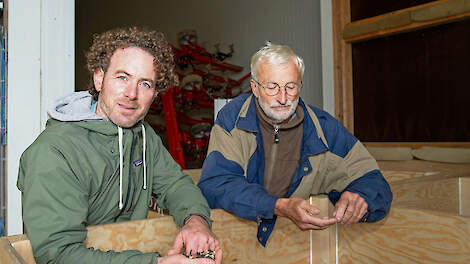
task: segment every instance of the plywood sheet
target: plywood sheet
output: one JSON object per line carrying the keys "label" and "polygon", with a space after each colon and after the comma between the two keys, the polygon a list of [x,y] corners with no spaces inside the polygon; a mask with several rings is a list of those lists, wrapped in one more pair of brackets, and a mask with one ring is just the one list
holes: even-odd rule
{"label": "plywood sheet", "polygon": [[416,160],[410,160],[406,161],[378,161],[379,166],[382,171],[395,171],[421,173],[426,173],[430,174],[437,173],[448,175],[452,177],[461,177],[470,176],[470,164],[455,164],[435,162]]}
{"label": "plywood sheet", "polygon": [[391,187],[394,197],[392,204],[393,207],[404,207],[418,209],[436,210],[453,214],[459,214],[459,178],[442,178],[444,179],[428,180],[416,181],[403,184],[391,183]]}
{"label": "plywood sheet", "polygon": [[[255,222],[239,218],[222,210],[212,210],[213,226],[213,231],[220,240],[224,253],[224,263],[309,263],[310,251],[310,233],[301,230],[289,220],[285,218],[279,218],[274,230],[265,249],[259,244],[256,237],[257,227]],[[178,230],[171,217],[166,216],[152,219],[90,227],[86,243],[87,247],[91,246],[105,251],[111,249],[118,251],[129,249],[136,249],[146,252],[158,251],[165,255],[171,247]],[[313,263],[335,263],[333,250],[336,250],[330,243],[330,239],[334,239],[335,227],[313,232]],[[327,214],[332,209],[327,197],[315,199],[313,204],[323,212],[322,216]]]}
{"label": "plywood sheet", "polygon": [[384,176],[390,184],[394,197],[392,206],[397,207],[404,207],[418,209],[436,210],[453,214],[459,214],[463,215],[464,208],[469,208],[470,198],[470,187],[462,188],[462,178],[466,178],[470,177],[470,164],[454,164],[413,160],[411,161],[383,161],[379,162],[379,166],[382,170]]}
{"label": "plywood sheet", "polygon": [[405,264],[412,263],[470,263],[470,218],[463,217],[442,213],[392,207],[389,215],[382,222],[360,224],[348,227],[339,226],[339,263],[401,263]]}
{"label": "plywood sheet", "polygon": [[30,241],[28,240],[26,235],[22,234],[20,235],[9,236],[8,239],[11,244],[18,254],[20,256],[21,256],[25,263],[30,264],[34,264],[36,263],[33,255],[32,254],[32,249]]}
{"label": "plywood sheet", "polygon": [[2,264],[24,264],[26,263],[22,258],[11,245],[7,238],[5,237],[0,237],[0,259]]}

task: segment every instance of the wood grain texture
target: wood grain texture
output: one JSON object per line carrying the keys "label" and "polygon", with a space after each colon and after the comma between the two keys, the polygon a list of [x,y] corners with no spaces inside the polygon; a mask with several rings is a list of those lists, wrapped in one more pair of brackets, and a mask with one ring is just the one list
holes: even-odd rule
{"label": "wood grain texture", "polygon": [[[378,161],[378,164],[383,173],[391,177],[387,179],[392,181],[406,178],[405,174],[410,174],[410,177],[420,176],[417,174],[413,176],[413,173],[422,173],[427,175],[438,174],[436,173],[447,175],[450,177],[463,177],[470,176],[470,164],[455,164],[435,162],[418,160],[409,160],[405,161]],[[392,174],[396,172],[401,173],[403,172],[404,174],[400,176],[395,178]],[[388,171],[394,172],[390,174]]]}
{"label": "wood grain texture", "polygon": [[344,28],[343,35],[346,42],[354,42],[363,41],[375,38],[382,37],[438,25],[458,21],[470,17],[470,12],[468,11],[469,3],[465,0],[439,0],[433,2],[400,10],[377,16],[360,20],[347,24]]}
{"label": "wood grain texture", "polygon": [[442,147],[463,148],[469,148],[470,146],[470,142],[363,142],[363,144],[367,147],[409,147],[415,149],[421,148],[421,147],[425,146]]}
{"label": "wood grain texture", "polygon": [[368,223],[360,224],[349,227],[339,226],[339,263],[410,263],[470,263],[470,219],[449,214],[434,212],[400,208],[392,208],[388,216],[378,223]]}
{"label": "wood grain texture", "polygon": [[391,188],[394,195],[394,199],[392,203],[392,207],[401,207],[432,210],[454,214],[459,214],[459,178],[453,178],[447,179],[434,180],[427,180],[412,182],[405,184],[397,184],[391,183]]}
{"label": "wood grain texture", "polygon": [[8,239],[11,244],[18,254],[18,255],[22,257],[22,258],[26,264],[36,264],[34,257],[32,254],[32,247],[30,241],[28,240],[26,235],[22,234],[21,235],[17,235],[9,236]]}
{"label": "wood grain texture", "polygon": [[7,238],[8,237],[0,237],[0,259],[2,264],[27,264],[24,260],[12,246]]}
{"label": "wood grain texture", "polygon": [[352,51],[351,44],[345,42],[342,36],[343,29],[346,24],[350,23],[350,1],[338,0],[332,0],[333,34],[334,66],[335,112],[335,117],[352,133],[354,133],[354,115],[352,69]]}
{"label": "wood grain texture", "polygon": [[[224,254],[224,263],[309,263],[309,232],[303,232],[287,218],[279,218],[274,230],[265,249],[258,242],[256,237],[257,223],[239,218],[223,210],[212,210],[213,226],[213,231],[220,240]],[[87,247],[93,247],[104,251],[112,249],[116,251],[122,251],[128,249],[135,249],[145,252],[152,252],[157,251],[165,255],[171,247],[178,230],[170,216],[151,219],[89,227],[88,236],[85,242]],[[335,229],[333,228],[313,232],[313,256],[314,263],[334,263],[334,254],[330,251],[335,249],[328,241],[334,239]],[[322,198],[314,199],[314,204],[323,212],[321,216],[327,215],[331,208],[328,198]]]}
{"label": "wood grain texture", "polygon": [[465,206],[464,203],[469,203],[470,198],[466,196],[470,189],[461,188],[461,177],[470,176],[470,164],[456,164],[411,160],[409,161],[379,162],[379,165],[385,177],[390,184],[394,197],[392,206],[419,209],[433,210],[459,215]]}

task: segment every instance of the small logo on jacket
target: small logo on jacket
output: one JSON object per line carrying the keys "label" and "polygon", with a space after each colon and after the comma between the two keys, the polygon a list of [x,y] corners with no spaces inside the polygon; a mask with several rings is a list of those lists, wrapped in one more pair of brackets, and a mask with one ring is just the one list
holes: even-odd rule
{"label": "small logo on jacket", "polygon": [[141,165],[142,164],[142,160],[139,159],[139,160],[133,162],[134,166],[136,167]]}

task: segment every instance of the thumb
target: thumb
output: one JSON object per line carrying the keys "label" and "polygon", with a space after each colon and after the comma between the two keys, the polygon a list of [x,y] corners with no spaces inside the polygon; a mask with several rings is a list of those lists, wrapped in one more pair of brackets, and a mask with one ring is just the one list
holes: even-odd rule
{"label": "thumb", "polygon": [[173,247],[168,251],[168,255],[173,255],[178,254],[180,253],[182,249],[184,244],[183,241],[181,233],[177,233],[179,234],[175,237],[175,240],[173,244]]}

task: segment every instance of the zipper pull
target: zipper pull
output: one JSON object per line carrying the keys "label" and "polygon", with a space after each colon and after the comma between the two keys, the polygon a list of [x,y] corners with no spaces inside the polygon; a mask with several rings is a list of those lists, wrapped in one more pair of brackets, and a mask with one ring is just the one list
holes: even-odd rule
{"label": "zipper pull", "polygon": [[278,143],[279,141],[279,127],[278,125],[274,125],[274,143]]}

